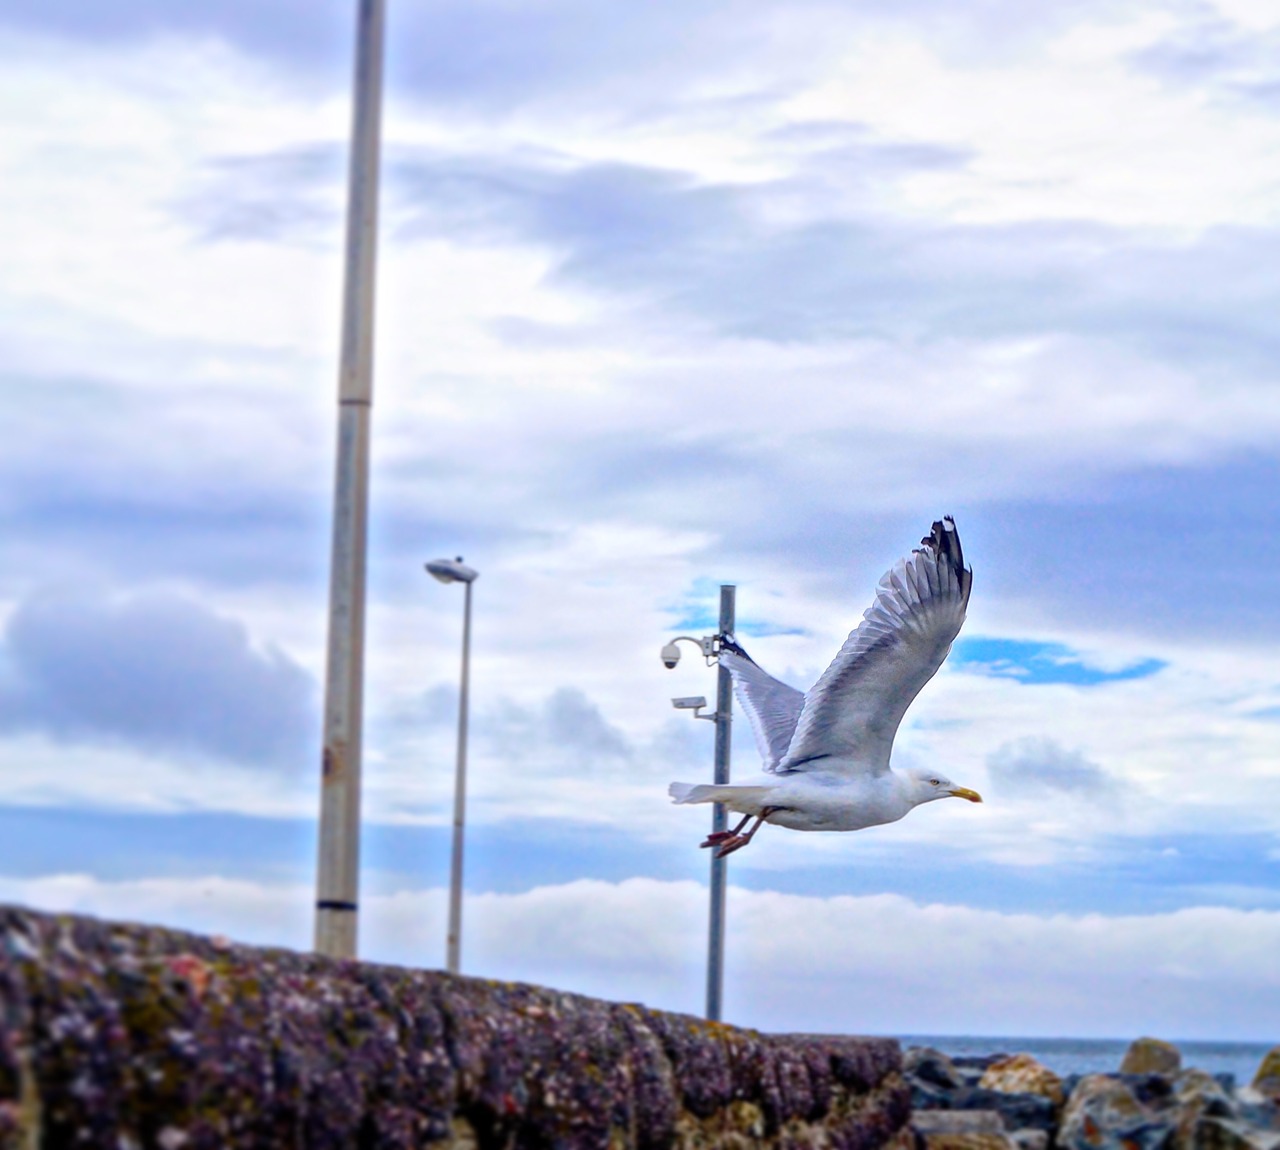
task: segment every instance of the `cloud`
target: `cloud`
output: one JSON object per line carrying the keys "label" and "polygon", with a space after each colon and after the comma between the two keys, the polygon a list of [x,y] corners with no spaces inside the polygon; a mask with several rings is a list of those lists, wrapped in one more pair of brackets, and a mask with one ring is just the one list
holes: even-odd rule
{"label": "cloud", "polygon": [[1050,737],[1020,739],[1003,745],[987,757],[987,769],[998,790],[1012,795],[1054,792],[1087,796],[1117,790],[1117,781],[1102,768],[1077,750],[1067,750]]}
{"label": "cloud", "polygon": [[983,674],[1012,679],[1029,685],[1066,684],[1089,686],[1146,678],[1157,673],[1168,665],[1165,661],[1153,658],[1143,659],[1112,671],[1088,664],[1081,655],[1062,643],[975,636],[958,640],[950,657],[952,665],[965,667]]}
{"label": "cloud", "polygon": [[[813,1],[781,7],[744,0],[715,0],[692,9],[676,0],[659,0],[637,7],[562,0],[527,7],[498,0],[417,0],[388,8],[389,73],[394,90],[438,108],[491,111],[540,105],[571,106],[578,117],[599,107],[649,113],[675,106],[743,102],[743,97],[778,101],[826,66],[837,65],[867,26],[903,23],[954,56],[989,58],[1038,39],[1097,9],[1115,14],[1129,5],[1085,0],[1043,5],[1034,11],[1005,0],[958,8],[944,0],[864,0],[842,11]],[[333,0],[218,0],[193,6],[154,0],[120,0],[107,6],[90,0],[50,0],[40,5],[4,0],[0,4],[0,25],[81,43],[123,45],[160,39],[231,44],[297,77],[323,77],[330,87],[349,83],[349,56],[354,22],[350,7]],[[586,93],[597,104],[572,106]]]}
{"label": "cloud", "polygon": [[[1280,912],[1203,907],[1160,914],[1115,915],[1009,914],[914,901],[894,895],[819,898],[732,888],[729,894],[727,1020],[764,1029],[867,1033],[955,1033],[1087,1036],[1162,1032],[1189,1038],[1271,1039],[1280,1023],[1280,978],[1273,958],[1280,943]],[[632,879],[615,883],[583,880],[511,894],[468,896],[462,953],[465,971],[486,977],[527,980],[620,1000],[695,1012],[701,1007],[707,889],[697,883]],[[85,875],[0,880],[0,900],[217,931],[242,940],[307,947],[312,888],[207,877],[105,883]],[[445,891],[406,889],[361,899],[365,958],[435,967],[443,957]]]}
{"label": "cloud", "polygon": [[1180,93],[1200,88],[1219,100],[1273,112],[1280,110],[1280,69],[1276,63],[1280,47],[1280,28],[1248,28],[1216,15],[1179,26],[1175,31],[1130,55],[1131,64],[1146,74],[1155,76]]}
{"label": "cloud", "polygon": [[[940,145],[869,138],[859,124],[843,125],[850,142],[793,157],[784,176],[740,182],[705,180],[692,171],[615,161],[591,161],[529,147],[458,151],[401,145],[388,150],[388,190],[397,241],[531,246],[554,256],[553,285],[591,295],[650,327],[791,345],[863,340],[915,343],[1049,340],[1111,346],[1188,372],[1215,373],[1226,367],[1244,380],[1271,380],[1277,344],[1268,319],[1280,303],[1280,273],[1263,270],[1280,266],[1280,231],[1272,227],[1218,226],[1190,238],[1165,231],[1052,219],[1002,223],[961,223],[901,215],[859,194],[864,183],[882,191],[917,171],[964,163],[963,156]],[[307,235],[331,232],[339,201],[336,147],[311,147],[213,160],[203,185],[177,206],[209,238],[316,242]],[[537,327],[494,319],[513,340]]]}
{"label": "cloud", "polygon": [[[575,772],[600,759],[630,759],[635,751],[627,735],[605,717],[599,706],[577,687],[557,687],[538,704],[527,706],[511,698],[502,698],[472,712],[469,724],[472,737],[484,743],[489,753],[502,760],[530,762],[548,760],[559,764],[563,773]],[[425,722],[452,726],[457,720],[457,690],[441,685],[428,692],[428,704]]]}
{"label": "cloud", "polygon": [[0,683],[0,728],[12,732],[39,732],[68,742],[118,743],[156,753],[191,754],[275,767],[310,762],[318,734],[315,684],[309,675],[278,648],[255,649],[246,627],[185,598],[159,591],[116,597],[62,591],[33,595],[21,602],[8,619],[3,645],[4,675]]}

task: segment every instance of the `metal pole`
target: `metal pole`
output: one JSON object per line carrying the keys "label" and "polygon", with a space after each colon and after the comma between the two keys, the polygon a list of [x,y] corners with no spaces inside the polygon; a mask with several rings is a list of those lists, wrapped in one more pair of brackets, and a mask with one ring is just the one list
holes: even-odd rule
{"label": "metal pole", "polygon": [[460,690],[450,883],[450,893],[446,967],[449,973],[460,973],[460,954],[463,878],[467,743],[469,696],[469,669],[472,591],[472,583],[468,581],[465,585],[464,624],[463,628],[461,684]]}
{"label": "metal pole", "polygon": [[[714,1022],[722,1019],[726,886],[726,860],[713,857],[711,863],[710,886],[710,914],[706,1004],[706,1017]],[[715,784],[727,784],[730,779],[730,757],[733,695],[731,674],[722,664],[718,668],[714,758]],[[719,634],[732,636],[735,626],[735,585],[722,585],[720,590]],[[727,828],[727,816],[723,804],[714,804],[712,830],[719,833]]]}
{"label": "metal pole", "polygon": [[339,407],[331,570],[315,932],[315,950],[328,956],[350,958],[357,954],[357,927],[365,585],[375,270],[385,0],[358,0],[352,143],[350,159],[339,393]]}

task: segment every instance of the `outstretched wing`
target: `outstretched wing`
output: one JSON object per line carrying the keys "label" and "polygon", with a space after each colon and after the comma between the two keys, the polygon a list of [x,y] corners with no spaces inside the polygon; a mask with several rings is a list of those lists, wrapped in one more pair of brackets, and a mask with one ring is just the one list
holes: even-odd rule
{"label": "outstretched wing", "polygon": [[718,659],[731,673],[737,697],[751,724],[766,771],[774,772],[791,743],[805,700],[804,693],[776,679],[760,668],[732,638],[724,638]]}
{"label": "outstretched wing", "polygon": [[808,692],[792,743],[777,767],[779,774],[820,768],[856,774],[878,774],[888,769],[893,739],[908,706],[944,661],[964,621],[973,575],[965,566],[959,537],[951,517],[935,522],[920,548],[898,563],[880,580],[875,601],[816,685]]}

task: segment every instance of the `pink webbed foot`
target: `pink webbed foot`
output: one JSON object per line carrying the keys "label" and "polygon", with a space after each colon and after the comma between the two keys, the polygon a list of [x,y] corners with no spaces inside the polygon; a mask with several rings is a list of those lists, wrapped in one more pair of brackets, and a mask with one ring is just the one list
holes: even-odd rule
{"label": "pink webbed foot", "polygon": [[700,848],[707,848],[719,845],[736,836],[734,831],[725,830],[708,834],[707,838],[700,844]]}
{"label": "pink webbed foot", "polygon": [[751,836],[747,834],[732,834],[719,848],[714,855],[715,859],[721,859],[747,845],[751,840]]}

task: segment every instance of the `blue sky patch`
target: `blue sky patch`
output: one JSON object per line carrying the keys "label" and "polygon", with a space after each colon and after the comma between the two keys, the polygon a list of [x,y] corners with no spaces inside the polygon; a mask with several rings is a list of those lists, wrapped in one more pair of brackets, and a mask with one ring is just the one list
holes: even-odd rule
{"label": "blue sky patch", "polygon": [[[672,612],[678,612],[678,617],[671,625],[672,631],[693,634],[710,633],[718,631],[720,583],[708,577],[700,577],[693,582],[680,605],[671,607]],[[808,632],[803,628],[772,623],[766,620],[743,619],[740,615],[737,620],[736,633],[757,638],[781,635],[803,635]]]}
{"label": "blue sky patch", "polygon": [[1114,671],[1089,665],[1078,652],[1062,643],[977,636],[959,641],[952,652],[949,662],[993,677],[1010,678],[1030,685],[1065,684],[1088,686],[1145,678],[1157,673],[1167,665],[1165,661],[1154,658],[1143,659]]}

